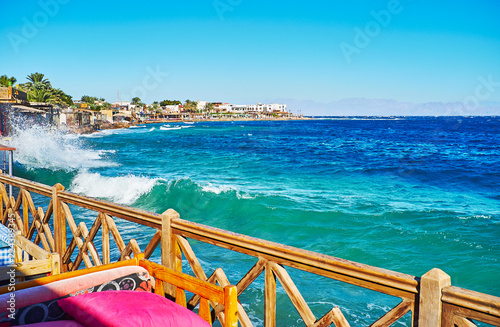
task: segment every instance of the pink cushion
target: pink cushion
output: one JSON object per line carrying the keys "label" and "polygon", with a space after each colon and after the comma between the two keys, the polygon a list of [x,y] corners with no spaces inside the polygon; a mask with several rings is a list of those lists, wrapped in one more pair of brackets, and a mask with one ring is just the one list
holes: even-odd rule
{"label": "pink cushion", "polygon": [[90,293],[62,299],[58,301],[59,306],[68,314],[85,326],[100,327],[110,327],[139,326],[146,327],[153,326],[176,327],[180,326],[187,327],[209,327],[210,325],[193,312],[163,297],[153,293],[129,291],[107,291],[105,292]]}
{"label": "pink cushion", "polygon": [[[76,292],[85,290],[94,286],[103,284],[112,280],[134,273],[147,273],[147,270],[138,266],[125,266],[92,273],[76,277],[53,282],[48,284],[33,287],[21,290],[15,291],[16,305],[16,309],[51,300]],[[3,308],[8,308],[8,301],[10,297],[10,293],[0,294],[0,313],[5,311]]]}
{"label": "pink cushion", "polygon": [[73,320],[62,320],[58,321],[46,322],[24,325],[26,326],[33,327],[85,327],[85,326]]}

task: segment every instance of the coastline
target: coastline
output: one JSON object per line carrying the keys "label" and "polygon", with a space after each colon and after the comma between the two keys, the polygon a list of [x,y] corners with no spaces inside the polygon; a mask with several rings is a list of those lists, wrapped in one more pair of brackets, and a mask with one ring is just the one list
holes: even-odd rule
{"label": "coastline", "polygon": [[68,128],[71,133],[78,134],[90,134],[101,130],[118,129],[124,129],[129,128],[132,126],[152,124],[160,123],[164,123],[205,122],[228,122],[235,121],[233,122],[256,121],[292,121],[313,120],[316,118],[306,117],[280,117],[278,118],[266,118],[262,119],[250,118],[239,118],[217,119],[185,119],[181,120],[165,119],[156,119],[148,120],[140,122],[121,122],[97,124],[78,126],[69,126]]}

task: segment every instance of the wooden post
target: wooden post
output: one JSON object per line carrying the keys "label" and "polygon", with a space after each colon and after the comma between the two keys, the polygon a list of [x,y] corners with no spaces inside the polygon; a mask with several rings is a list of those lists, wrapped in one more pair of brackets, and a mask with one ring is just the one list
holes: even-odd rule
{"label": "wooden post", "polygon": [[60,273],[60,269],[61,267],[60,262],[60,258],[59,254],[55,253],[54,253],[52,254],[51,255],[51,275],[56,275]]}
{"label": "wooden post", "polygon": [[265,266],[265,322],[264,327],[276,327],[276,277],[269,262],[267,262]]}
{"label": "wooden post", "polygon": [[442,289],[447,286],[451,286],[451,277],[438,268],[434,268],[421,277],[419,297],[419,314],[418,327],[440,327],[442,319],[442,307],[443,307],[441,299],[442,295]]}
{"label": "wooden post", "polygon": [[238,302],[237,297],[237,287],[233,285],[229,285],[224,287],[224,307],[225,327],[238,327],[238,310],[237,306]]}
{"label": "wooden post", "polygon": [[105,215],[106,214],[100,213],[99,212],[98,219],[101,219],[102,228],[101,233],[102,231],[102,263],[105,264],[109,264],[110,262],[110,254],[109,233],[109,229]]}
{"label": "wooden post", "polygon": [[24,231],[24,235],[22,236],[28,237],[29,229],[29,220],[28,201],[27,197],[25,193],[27,191],[23,189],[21,189],[20,193],[22,193],[18,196],[22,196],[23,208],[23,217]]}
{"label": "wooden post", "polygon": [[[162,265],[171,269],[174,270],[176,269],[176,251],[175,236],[172,231],[171,224],[172,220],[180,218],[179,214],[173,209],[169,209],[162,214],[162,224],[161,247],[161,261]],[[168,284],[164,284],[165,292],[174,300],[176,293],[176,288]]]}
{"label": "wooden post", "polygon": [[[59,184],[54,185],[52,189],[53,216],[54,228],[54,232],[55,252],[59,254],[61,258],[62,258],[66,250],[67,245],[66,238],[66,225],[64,217],[62,213],[62,209],[60,203],[58,199],[58,192],[64,190],[64,186],[58,183]],[[65,267],[63,265],[62,270],[65,271]]]}

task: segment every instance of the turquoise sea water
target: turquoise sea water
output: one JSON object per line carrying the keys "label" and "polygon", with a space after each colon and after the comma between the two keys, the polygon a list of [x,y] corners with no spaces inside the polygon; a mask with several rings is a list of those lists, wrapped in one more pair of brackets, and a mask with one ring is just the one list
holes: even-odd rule
{"label": "turquoise sea water", "polygon": [[[86,136],[72,136],[48,133],[36,127],[20,131],[11,143],[16,147],[16,175],[51,185],[60,182],[71,191],[110,200],[160,213],[169,208],[176,209],[184,219],[321,253],[418,276],[437,266],[450,275],[453,285],[500,296],[500,117],[469,118],[461,117],[445,118],[423,117],[418,118],[376,119],[364,118],[303,121],[239,122],[201,122],[193,125],[177,124],[182,129],[169,129],[160,124],[122,130],[106,131]],[[390,298],[289,269],[316,316],[320,317],[335,305],[340,306],[351,325],[369,324],[399,301]],[[235,284],[254,263],[255,259],[204,246],[194,241],[193,245],[208,274],[221,265]],[[256,326],[262,324],[263,310],[262,277],[241,297]],[[281,289],[278,295],[278,326],[301,326],[300,319]],[[124,224],[122,231],[126,240],[134,234],[143,248],[148,240],[142,229]]]}

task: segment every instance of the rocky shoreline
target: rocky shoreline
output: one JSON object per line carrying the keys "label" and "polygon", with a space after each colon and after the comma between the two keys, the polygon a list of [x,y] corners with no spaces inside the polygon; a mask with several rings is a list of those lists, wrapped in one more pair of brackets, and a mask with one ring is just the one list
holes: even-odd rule
{"label": "rocky shoreline", "polygon": [[160,123],[172,123],[195,122],[226,122],[233,121],[237,122],[248,121],[290,121],[307,120],[311,120],[315,118],[303,117],[294,117],[292,118],[284,118],[262,119],[247,118],[237,119],[219,119],[221,120],[203,119],[177,120],[161,119],[150,120],[141,122],[134,122],[130,123],[126,122],[104,123],[80,126],[79,125],[73,126],[69,126],[68,128],[71,133],[80,134],[90,134],[96,132],[100,130],[117,129],[129,128],[129,127],[137,125]]}

